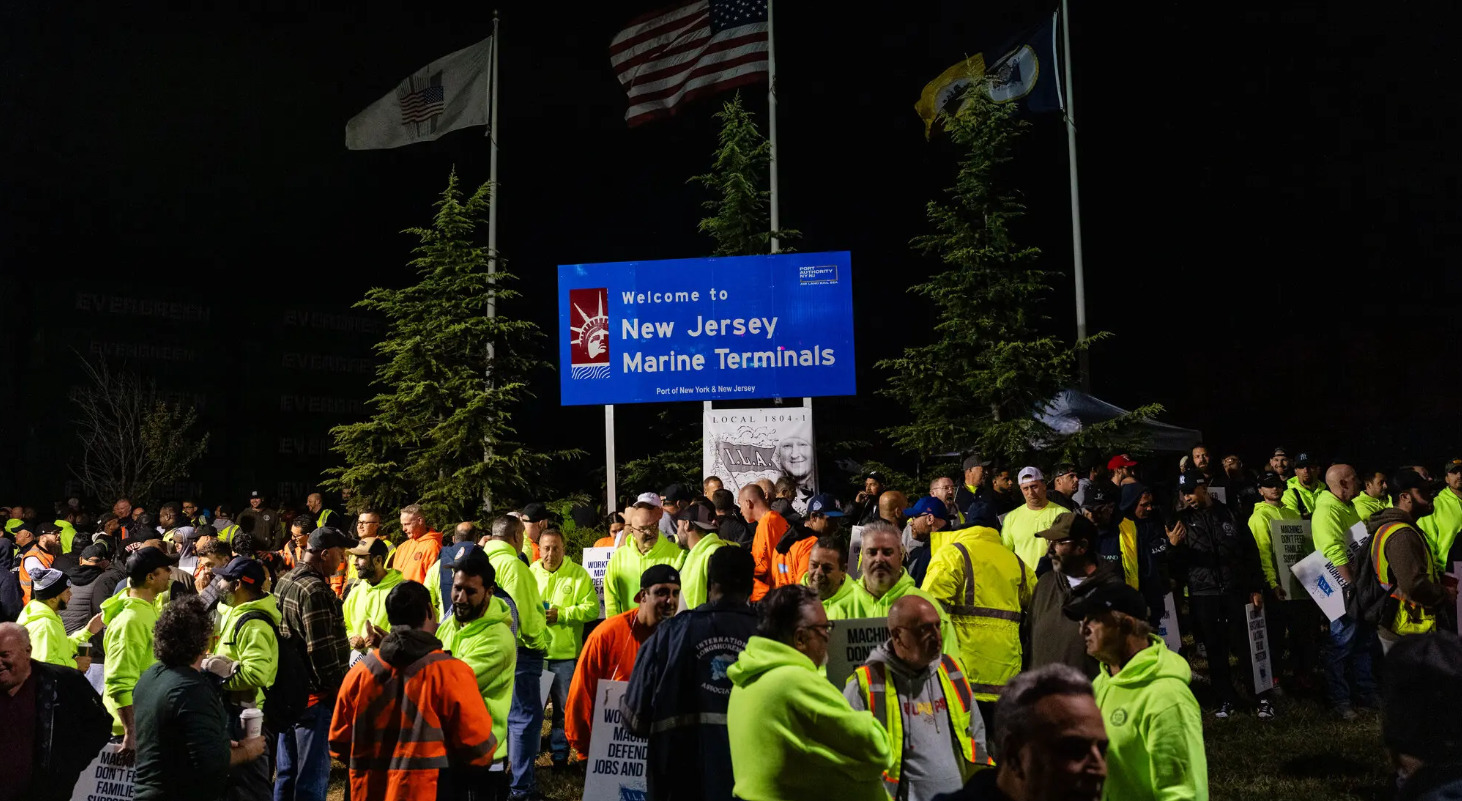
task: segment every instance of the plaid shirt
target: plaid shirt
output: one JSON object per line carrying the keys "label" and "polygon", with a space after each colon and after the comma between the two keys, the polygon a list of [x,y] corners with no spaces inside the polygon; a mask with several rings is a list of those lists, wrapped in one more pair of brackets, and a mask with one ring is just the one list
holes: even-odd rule
{"label": "plaid shirt", "polygon": [[341,602],[318,571],[310,565],[300,565],[280,577],[274,589],[282,615],[280,635],[302,640],[310,668],[309,687],[312,696],[328,698],[334,695],[340,686],[348,669],[349,650]]}

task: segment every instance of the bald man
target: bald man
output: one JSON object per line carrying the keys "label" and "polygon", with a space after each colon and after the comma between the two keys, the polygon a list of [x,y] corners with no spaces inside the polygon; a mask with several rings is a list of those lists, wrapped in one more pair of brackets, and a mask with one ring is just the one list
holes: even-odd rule
{"label": "bald man", "polygon": [[[1329,623],[1327,646],[1323,649],[1322,660],[1327,700],[1336,716],[1345,720],[1354,719],[1353,702],[1364,708],[1378,708],[1379,702],[1371,668],[1370,647],[1376,636],[1374,628],[1346,614]],[[1361,524],[1352,502],[1359,492],[1359,481],[1355,469],[1347,464],[1335,464],[1324,475],[1329,492],[1317,492],[1311,521],[1314,547],[1323,553],[1348,583],[1353,579],[1349,550],[1353,528]]]}
{"label": "bald man", "polygon": [[845,686],[844,696],[855,711],[871,711],[888,734],[892,750],[891,767],[883,776],[890,797],[927,798],[958,791],[977,766],[992,764],[986,750],[984,721],[973,702],[973,694],[958,658],[944,653],[940,614],[933,604],[920,596],[906,595],[890,606],[888,618],[889,639],[874,649],[865,663],[856,669]]}
{"label": "bald man", "polygon": [[756,525],[751,550],[755,566],[753,591],[751,597],[753,603],[760,601],[777,583],[772,575],[775,568],[774,549],[790,527],[788,521],[769,506],[769,496],[759,481],[741,489],[738,495],[738,501],[744,520]]}

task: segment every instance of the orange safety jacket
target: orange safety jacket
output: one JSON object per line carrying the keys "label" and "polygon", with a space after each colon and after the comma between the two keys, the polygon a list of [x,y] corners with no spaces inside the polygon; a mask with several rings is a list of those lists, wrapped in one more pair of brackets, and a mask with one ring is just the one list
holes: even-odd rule
{"label": "orange safety jacket", "polygon": [[32,557],[37,558],[45,568],[51,568],[56,558],[36,545],[32,545],[26,553],[20,559],[19,577],[23,598],[23,603],[27,604],[32,600],[33,580],[25,564],[26,560]]}
{"label": "orange safety jacket", "polygon": [[410,801],[436,798],[440,770],[450,767],[490,766],[497,742],[492,733],[492,723],[471,667],[438,648],[401,669],[382,660],[379,648],[361,659],[348,673],[338,695],[329,734],[330,753],[348,767],[351,798],[378,801]]}

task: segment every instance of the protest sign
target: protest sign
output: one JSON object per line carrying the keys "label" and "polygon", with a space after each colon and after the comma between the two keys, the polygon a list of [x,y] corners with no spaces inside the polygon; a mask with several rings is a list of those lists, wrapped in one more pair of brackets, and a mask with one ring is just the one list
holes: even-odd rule
{"label": "protest sign", "polygon": [[71,795],[72,801],[124,801],[133,798],[134,768],[132,755],[122,755],[120,743],[109,743],[103,747],[97,757],[83,770]]}
{"label": "protest sign", "polygon": [[827,677],[840,691],[853,671],[866,660],[873,648],[888,639],[887,621],[885,617],[831,621],[833,625],[828,645]]}
{"label": "protest sign", "polygon": [[[540,677],[540,699],[542,703],[546,705],[549,701],[551,688],[556,675],[550,671],[545,670]],[[565,688],[565,694],[567,694],[567,688]]]}
{"label": "protest sign", "polygon": [[793,509],[805,516],[807,504],[817,492],[817,475],[812,410],[806,407],[756,409],[712,409],[705,412],[703,430],[703,479],[713,476],[719,477],[727,490],[737,494],[744,487],[764,478],[775,482],[785,476],[797,481],[798,491],[792,502]]}
{"label": "protest sign", "polygon": [[841,395],[856,395],[850,253],[828,252],[570,265],[559,266],[559,370],[562,405],[593,405]]}
{"label": "protest sign", "polygon": [[1343,594],[1346,583],[1332,563],[1327,560],[1322,552],[1314,551],[1291,567],[1291,571],[1304,589],[1332,622],[1338,619],[1345,614],[1345,604]]}
{"label": "protest sign", "polygon": [[1291,571],[1295,564],[1314,551],[1310,521],[1298,519],[1270,520],[1271,544],[1277,569],[1276,578],[1289,599],[1297,600],[1304,598],[1304,589]]}
{"label": "protest sign", "polygon": [[861,579],[861,542],[864,526],[856,525],[851,527],[851,532],[849,558],[849,563],[846,568],[849,577],[855,580]]}
{"label": "protest sign", "polygon": [[1257,695],[1275,687],[1271,655],[1268,645],[1268,634],[1264,612],[1250,602],[1246,607],[1246,612],[1249,643],[1253,673],[1254,690]]}
{"label": "protest sign", "polygon": [[600,604],[599,618],[603,618],[605,613],[603,584],[609,561],[615,549],[611,547],[592,547],[583,549],[582,556],[582,565],[589,574],[593,582]]}
{"label": "protest sign", "polygon": [[1164,612],[1160,620],[1158,633],[1170,650],[1176,653],[1181,650],[1181,636],[1178,623],[1175,600],[1173,593],[1168,593],[1164,598]]}
{"label": "protest sign", "polygon": [[625,729],[620,708],[621,700],[627,688],[627,682],[600,680],[597,686],[594,714],[582,801],[643,801],[647,800],[646,767],[646,741],[631,734]]}
{"label": "protest sign", "polygon": [[1360,521],[1349,528],[1349,542],[1347,550],[1348,563],[1358,564],[1363,561],[1360,555],[1361,549],[1368,543],[1369,537],[1365,521]]}

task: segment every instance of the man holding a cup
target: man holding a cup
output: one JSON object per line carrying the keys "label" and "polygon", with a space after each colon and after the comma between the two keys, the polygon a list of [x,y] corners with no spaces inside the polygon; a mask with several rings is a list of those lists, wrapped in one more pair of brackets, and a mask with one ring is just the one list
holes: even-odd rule
{"label": "man holding a cup", "polygon": [[[204,659],[202,668],[224,679],[225,706],[236,725],[230,726],[236,740],[264,736],[262,710],[266,689],[275,683],[279,662],[276,629],[282,618],[274,596],[264,591],[266,573],[261,563],[246,557],[236,557],[213,574],[223,582],[220,597],[222,613],[216,631],[217,643],[214,654]],[[267,748],[261,758],[232,766],[227,797],[231,801],[266,801],[273,796],[273,765]],[[266,743],[272,741],[272,731],[265,739]]]}
{"label": "man holding a cup", "polygon": [[32,572],[33,599],[22,609],[17,622],[28,630],[31,639],[32,657],[38,661],[75,668],[85,673],[90,666],[91,637],[103,628],[101,614],[94,615],[83,628],[68,636],[58,612],[65,609],[71,594],[70,581],[62,571],[49,568],[40,568]]}

